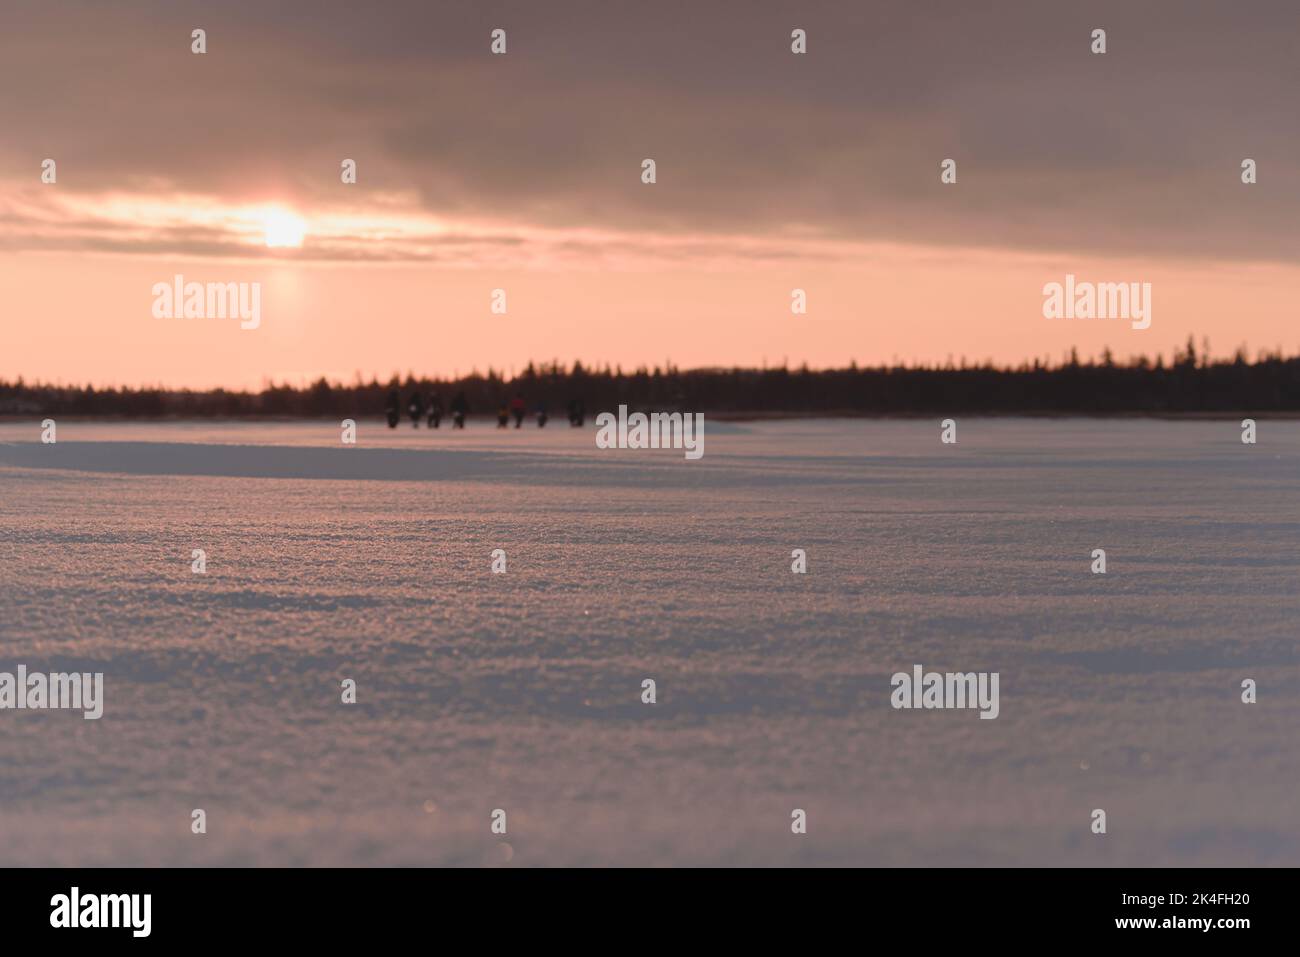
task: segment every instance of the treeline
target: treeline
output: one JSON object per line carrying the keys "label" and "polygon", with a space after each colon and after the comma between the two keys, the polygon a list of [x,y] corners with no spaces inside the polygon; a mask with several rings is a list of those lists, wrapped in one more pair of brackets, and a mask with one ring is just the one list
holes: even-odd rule
{"label": "treeline", "polygon": [[958,413],[1017,414],[1142,414],[1278,411],[1300,412],[1300,358],[1266,353],[1251,362],[1241,353],[1232,359],[1212,361],[1197,355],[1190,342],[1167,364],[1161,357],[1118,362],[1109,354],[1082,362],[1074,353],[1056,365],[1039,359],[1010,369],[981,365],[908,366],[817,370],[798,368],[680,370],[673,366],[633,370],[534,364],[511,378],[492,370],[449,380],[412,376],[346,384],[322,380],[305,387],[271,384],[257,392],[61,386],[0,381],[0,414],[198,418],[382,416],[392,390],[398,390],[403,406],[413,392],[439,395],[444,405],[463,390],[473,414],[490,414],[519,395],[532,408],[544,402],[553,415],[561,414],[572,399],[582,399],[589,415],[625,404],[635,409],[769,415],[864,415]]}

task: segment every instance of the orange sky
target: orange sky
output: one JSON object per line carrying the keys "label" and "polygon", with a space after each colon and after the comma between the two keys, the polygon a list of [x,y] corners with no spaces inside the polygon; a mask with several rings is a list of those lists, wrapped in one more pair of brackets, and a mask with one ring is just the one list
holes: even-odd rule
{"label": "orange sky", "polygon": [[[449,373],[477,368],[520,369],[531,359],[655,365],[669,359],[680,366],[799,363],[821,366],[966,357],[1012,363],[1036,354],[1057,360],[1072,345],[1088,356],[1108,346],[1119,355],[1169,353],[1190,335],[1209,337],[1214,354],[1228,354],[1240,344],[1295,349],[1300,340],[1291,295],[1300,285],[1297,269],[1271,265],[1159,263],[997,252],[881,247],[843,264],[773,263],[760,270],[728,263],[674,268],[651,264],[593,271],[577,267],[522,270],[402,265],[268,263],[35,253],[0,258],[0,278],[9,308],[28,321],[6,323],[0,377],[114,384],[257,387],[267,378],[297,382],[320,374],[350,380],[354,374]],[[1152,328],[1137,331],[1121,320],[1044,320],[1041,287],[1066,274],[1152,282]],[[180,271],[188,280],[262,282],[262,322],[256,330],[222,319],[154,319],[151,287]],[[790,314],[790,289],[807,289],[808,315]],[[490,314],[491,289],[506,289],[508,314]]]}
{"label": "orange sky", "polygon": [[[1245,19],[1228,6],[1100,1],[1084,10],[1013,0],[986,11],[968,3],[677,2],[646,6],[586,2],[430,3],[394,0],[378,14],[342,0],[282,4],[143,0],[129,5],[30,3],[0,27],[0,87],[25,90],[0,113],[0,377],[81,383],[259,387],[264,381],[521,368],[530,360],[677,366],[971,360],[1010,363],[1067,352],[1168,355],[1191,335],[1215,352],[1300,347],[1295,301],[1300,285],[1300,130],[1293,122],[1300,6],[1261,1]],[[1070,273],[1085,281],[1151,283],[1153,324],[1043,318],[1042,287]],[[151,289],[180,273],[189,281],[262,283],[259,328],[222,320],[154,318]],[[506,27],[510,52],[492,56],[488,33]],[[807,290],[808,315],[790,313],[791,289]],[[790,29],[807,30],[808,53],[790,53]],[[957,159],[958,183],[940,183],[941,160]],[[1090,32],[1106,27],[1110,50],[1092,54]],[[1242,158],[1257,160],[1258,183],[1241,183]],[[191,29],[207,30],[207,53],[191,53]],[[342,159],[357,160],[357,183],[340,182]],[[489,311],[494,288],[506,290],[508,314]],[[656,159],[658,182],[640,182],[643,158]],[[57,160],[57,183],[40,182],[44,159]]]}

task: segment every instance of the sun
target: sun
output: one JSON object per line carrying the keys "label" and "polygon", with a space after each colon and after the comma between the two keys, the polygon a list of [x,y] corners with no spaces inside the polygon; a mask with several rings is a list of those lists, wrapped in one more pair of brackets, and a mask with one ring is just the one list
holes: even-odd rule
{"label": "sun", "polygon": [[306,224],[299,216],[280,208],[273,208],[266,211],[263,217],[265,232],[265,243],[267,247],[297,248],[302,245],[306,232]]}

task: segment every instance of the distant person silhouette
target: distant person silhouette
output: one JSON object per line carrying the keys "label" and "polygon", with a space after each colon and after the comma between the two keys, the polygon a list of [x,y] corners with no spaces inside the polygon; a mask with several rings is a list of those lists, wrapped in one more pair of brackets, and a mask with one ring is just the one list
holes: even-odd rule
{"label": "distant person silhouette", "polygon": [[515,420],[515,429],[521,428],[526,412],[526,405],[522,395],[517,393],[515,397],[510,404],[510,411]]}
{"label": "distant person silhouette", "polygon": [[400,420],[400,397],[397,390],[391,390],[387,401],[386,410],[386,417],[389,428],[395,428]]}
{"label": "distant person silhouette", "polygon": [[435,429],[439,428],[444,412],[440,396],[436,391],[430,394],[428,402],[428,427]]}
{"label": "distant person silhouette", "polygon": [[467,400],[464,390],[459,390],[450,403],[450,410],[452,414],[454,428],[465,429],[465,419],[469,409]]}
{"label": "distant person silhouette", "polygon": [[572,427],[581,427],[585,421],[585,402],[580,398],[573,398],[569,404],[569,420]]}
{"label": "distant person silhouette", "polygon": [[410,396],[407,408],[413,427],[417,429],[424,414],[424,401],[422,395],[417,391]]}
{"label": "distant person silhouette", "polygon": [[503,403],[498,410],[498,428],[504,429],[508,427],[510,413],[509,406]]}
{"label": "distant person silhouette", "polygon": [[548,420],[547,405],[543,400],[537,404],[535,409],[537,420],[537,424],[539,428],[543,428]]}

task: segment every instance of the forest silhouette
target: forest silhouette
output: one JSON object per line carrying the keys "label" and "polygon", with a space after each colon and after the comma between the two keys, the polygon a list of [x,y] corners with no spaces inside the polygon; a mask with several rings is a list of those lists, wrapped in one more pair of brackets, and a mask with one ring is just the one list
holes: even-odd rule
{"label": "forest silhouette", "polygon": [[626,372],[619,368],[586,368],[581,362],[532,364],[512,377],[495,370],[448,378],[408,375],[346,384],[322,379],[300,386],[268,384],[259,391],[197,390],[142,387],[110,388],[0,380],[0,415],[232,418],[257,417],[382,417],[391,392],[441,395],[444,401],[463,390],[472,415],[490,415],[514,395],[558,410],[579,398],[592,413],[626,404],[633,409],[704,412],[714,415],[753,416],[960,414],[1023,415],[1223,414],[1238,412],[1300,412],[1300,358],[1262,351],[1252,362],[1240,351],[1231,359],[1208,360],[1190,341],[1170,359],[1138,357],[1119,364],[1108,351],[1096,359],[1081,360],[1074,352],[1055,365],[1039,359],[1013,367],[966,363],[811,370],[807,367],[679,369],[671,364]]}

